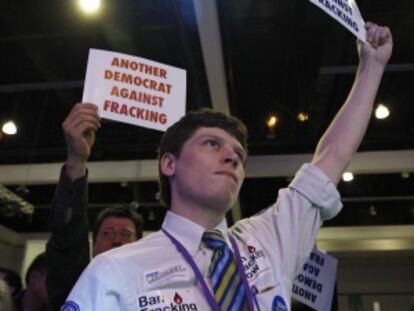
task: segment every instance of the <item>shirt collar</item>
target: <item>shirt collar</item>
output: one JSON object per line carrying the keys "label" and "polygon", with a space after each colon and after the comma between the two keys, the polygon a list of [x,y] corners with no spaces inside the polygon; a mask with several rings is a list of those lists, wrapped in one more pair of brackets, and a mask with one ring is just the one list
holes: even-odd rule
{"label": "shirt collar", "polygon": [[[186,249],[193,257],[199,249],[201,242],[203,234],[206,229],[194,222],[184,217],[178,215],[171,211],[167,211],[162,227],[165,230],[177,239]],[[228,228],[227,223],[225,218],[214,228],[220,231],[223,235],[228,245],[229,245],[229,241]]]}

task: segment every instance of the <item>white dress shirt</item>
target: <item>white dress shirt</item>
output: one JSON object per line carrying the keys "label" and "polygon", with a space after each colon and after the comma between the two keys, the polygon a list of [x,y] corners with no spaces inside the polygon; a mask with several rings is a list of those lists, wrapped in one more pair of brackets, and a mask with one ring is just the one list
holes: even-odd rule
{"label": "white dress shirt", "polygon": [[[277,202],[260,214],[238,222],[229,229],[224,219],[216,228],[222,232],[230,248],[229,233],[236,239],[249,284],[255,294],[256,310],[290,310],[290,301],[293,279],[314,246],[317,233],[323,220],[335,216],[342,207],[337,189],[318,168],[311,164],[304,164],[288,187],[279,191]],[[162,311],[211,310],[190,266],[162,231],[158,231],[137,242],[103,253],[95,258],[81,276],[61,310],[88,310]],[[200,242],[205,229],[197,224],[172,212],[168,212],[162,226],[185,247],[195,261],[208,285],[210,285],[208,270],[213,252]]]}

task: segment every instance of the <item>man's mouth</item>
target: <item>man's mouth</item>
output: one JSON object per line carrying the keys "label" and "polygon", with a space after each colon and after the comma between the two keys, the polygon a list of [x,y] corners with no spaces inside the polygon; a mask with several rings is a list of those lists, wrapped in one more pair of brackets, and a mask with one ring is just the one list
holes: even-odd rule
{"label": "man's mouth", "polygon": [[216,173],[216,174],[230,177],[232,179],[237,183],[238,183],[238,179],[236,175],[234,173],[227,171],[219,171],[217,172]]}

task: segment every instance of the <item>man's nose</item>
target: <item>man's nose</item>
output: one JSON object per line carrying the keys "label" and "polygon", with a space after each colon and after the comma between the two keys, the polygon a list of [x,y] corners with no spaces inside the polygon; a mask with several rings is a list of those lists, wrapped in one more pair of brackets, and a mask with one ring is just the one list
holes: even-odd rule
{"label": "man's nose", "polygon": [[238,165],[240,160],[238,155],[234,150],[233,148],[229,146],[226,146],[222,149],[224,149],[224,156],[223,154],[224,163],[228,163],[232,165],[235,169]]}
{"label": "man's nose", "polygon": [[123,244],[123,237],[121,232],[115,232],[115,233],[112,239],[112,245],[119,246]]}
{"label": "man's nose", "polygon": [[115,238],[114,239],[111,244],[112,248],[118,247],[123,245],[121,241],[119,239]]}

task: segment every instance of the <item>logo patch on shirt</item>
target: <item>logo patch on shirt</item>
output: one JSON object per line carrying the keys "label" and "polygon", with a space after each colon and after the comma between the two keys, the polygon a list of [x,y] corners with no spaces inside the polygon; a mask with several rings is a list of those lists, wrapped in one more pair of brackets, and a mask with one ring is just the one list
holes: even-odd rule
{"label": "logo patch on shirt", "polygon": [[170,265],[162,267],[156,270],[146,272],[144,276],[145,278],[145,288],[152,288],[156,286],[158,287],[164,284],[175,283],[186,281],[188,281],[192,278],[188,268],[183,264],[177,264],[175,265]]}
{"label": "logo patch on shirt", "polygon": [[272,306],[272,311],[287,311],[288,309],[286,303],[282,297],[278,295],[274,298]]}
{"label": "logo patch on shirt", "polygon": [[195,298],[192,289],[167,289],[165,290],[158,290],[144,293],[138,297],[138,301],[139,311],[197,311],[199,310],[197,306]]}
{"label": "logo patch on shirt", "polygon": [[79,305],[76,302],[72,301],[67,301],[62,307],[61,305],[60,311],[79,311],[80,309]]}
{"label": "logo patch on shirt", "polygon": [[256,280],[258,276],[270,269],[270,265],[267,259],[263,249],[259,249],[257,246],[251,245],[247,245],[247,252],[243,252],[241,255],[242,262],[244,267],[247,278],[251,283]]}

